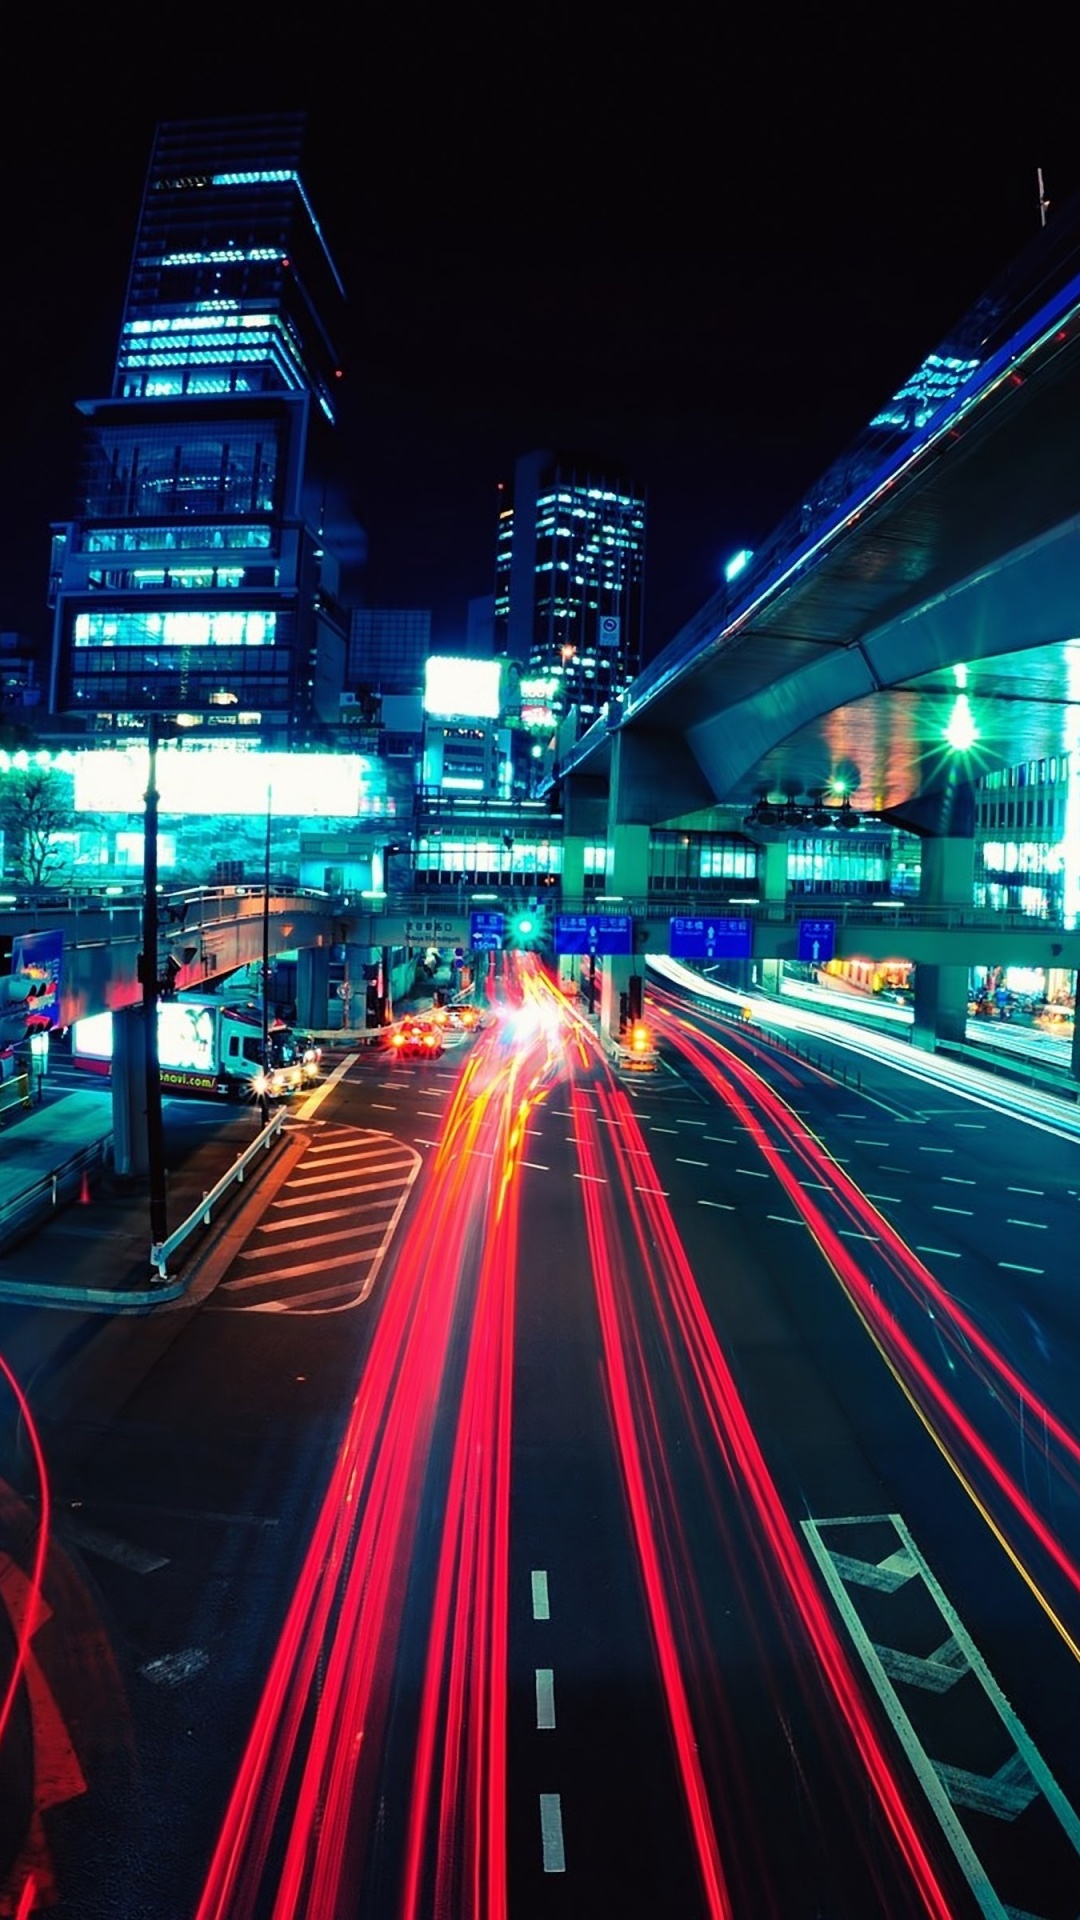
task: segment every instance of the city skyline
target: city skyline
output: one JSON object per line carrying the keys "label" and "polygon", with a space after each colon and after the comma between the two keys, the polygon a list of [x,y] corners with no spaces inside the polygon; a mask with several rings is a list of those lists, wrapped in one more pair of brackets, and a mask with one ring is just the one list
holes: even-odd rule
{"label": "city skyline", "polygon": [[[468,600],[493,590],[498,487],[537,445],[574,444],[639,474],[649,498],[644,652],[651,657],[715,590],[731,553],[762,540],[1038,229],[1037,170],[1041,165],[1052,215],[1080,178],[1063,118],[1000,114],[998,88],[987,83],[949,117],[938,111],[958,85],[958,61],[921,80],[919,127],[873,97],[870,46],[845,48],[846,74],[861,77],[837,121],[842,83],[819,48],[819,72],[755,57],[771,88],[759,120],[719,115],[708,75],[650,72],[644,55],[620,45],[606,91],[601,47],[589,45],[552,106],[550,73],[536,50],[487,98],[460,43],[443,72],[438,47],[369,46],[369,68],[300,85],[263,51],[237,67],[223,48],[221,80],[156,81],[131,96],[84,30],[53,63],[48,112],[16,134],[7,176],[36,190],[11,196],[9,228],[25,298],[17,308],[0,530],[0,625],[47,645],[48,527],[69,512],[78,482],[78,400],[107,392],[153,129],[160,118],[307,109],[323,164],[315,189],[350,302],[342,403],[356,502],[369,535],[367,605],[432,608],[434,644],[446,649],[465,637]],[[92,138],[75,107],[94,96]]]}

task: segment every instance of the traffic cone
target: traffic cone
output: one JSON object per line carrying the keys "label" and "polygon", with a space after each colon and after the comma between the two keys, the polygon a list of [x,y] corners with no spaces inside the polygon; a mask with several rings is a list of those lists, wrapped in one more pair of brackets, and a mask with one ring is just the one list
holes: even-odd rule
{"label": "traffic cone", "polygon": [[79,1196],[79,1203],[84,1205],[91,1204],[91,1196],[88,1169],[84,1168],[82,1175],[81,1186]]}

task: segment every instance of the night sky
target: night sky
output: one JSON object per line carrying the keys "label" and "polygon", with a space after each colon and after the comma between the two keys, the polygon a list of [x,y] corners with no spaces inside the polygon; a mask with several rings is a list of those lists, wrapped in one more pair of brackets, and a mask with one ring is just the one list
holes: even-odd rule
{"label": "night sky", "polygon": [[1070,51],[1040,26],[1036,43],[980,41],[987,14],[970,8],[864,10],[850,33],[809,9],[796,30],[762,9],[732,25],[718,9],[516,9],[448,15],[300,9],[288,34],[263,10],[177,10],[171,32],[107,5],[78,27],[59,17],[10,28],[3,116],[6,350],[0,459],[0,625],[45,642],[48,528],[75,508],[79,399],[107,393],[151,137],[158,119],[306,108],[312,121],[311,192],[349,294],[349,335],[342,344],[351,486],[369,532],[368,604],[432,607],[437,645],[462,637],[468,598],[492,590],[497,487],[521,452],[563,444],[626,464],[648,491],[646,654],[655,653],[712,593],[732,552],[759,543],[1038,229],[1037,167],[1055,211],[1080,185],[1080,125]]}

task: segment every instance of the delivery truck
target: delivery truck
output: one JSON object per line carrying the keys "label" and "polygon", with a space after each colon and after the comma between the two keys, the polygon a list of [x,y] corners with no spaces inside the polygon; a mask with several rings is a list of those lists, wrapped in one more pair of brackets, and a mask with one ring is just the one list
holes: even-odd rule
{"label": "delivery truck", "polygon": [[[158,1052],[162,1090],[197,1093],[222,1098],[244,1098],[268,1092],[271,1097],[283,1097],[300,1090],[318,1077],[320,1050],[308,1036],[297,1036],[292,1028],[277,1019],[269,1021],[264,1061],[262,1017],[259,1007],[229,1005],[212,998],[182,998],[158,1003]],[[81,1019],[72,1027],[72,1061],[86,1071],[109,1074],[113,1054],[112,1013],[102,1013]]]}

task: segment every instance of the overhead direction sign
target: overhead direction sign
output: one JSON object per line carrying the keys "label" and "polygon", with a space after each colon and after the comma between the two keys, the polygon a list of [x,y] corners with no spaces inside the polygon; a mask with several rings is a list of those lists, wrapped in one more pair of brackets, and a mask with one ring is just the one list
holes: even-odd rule
{"label": "overhead direction sign", "polygon": [[633,954],[633,925],[631,915],[597,914],[591,915],[555,915],[555,946],[558,953],[616,956]]}
{"label": "overhead direction sign", "polygon": [[753,923],[750,919],[716,916],[672,917],[669,924],[669,955],[674,958],[701,959],[750,959],[752,952]]}
{"label": "overhead direction sign", "polygon": [[473,951],[500,951],[504,943],[505,929],[505,915],[500,912],[472,912],[470,916],[470,944]]}
{"label": "overhead direction sign", "polygon": [[798,960],[803,963],[824,965],[834,957],[836,920],[828,919],[803,919],[799,921],[798,938]]}

